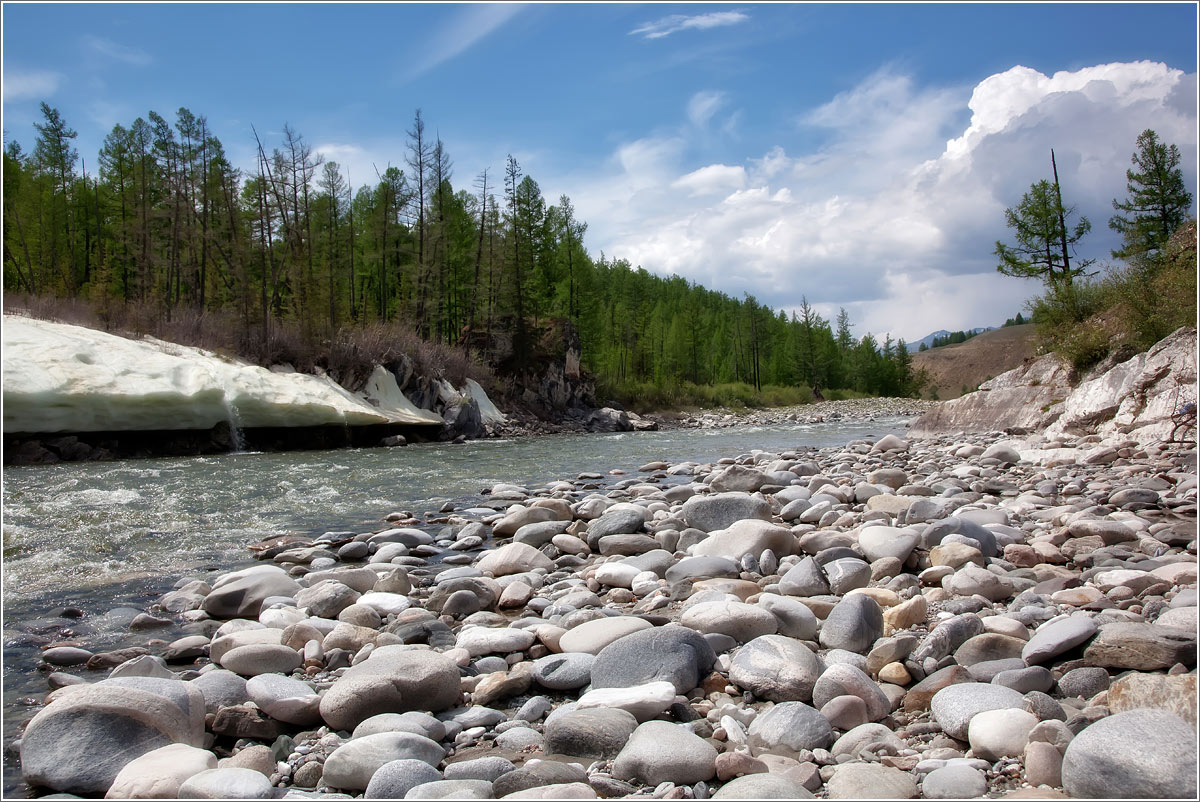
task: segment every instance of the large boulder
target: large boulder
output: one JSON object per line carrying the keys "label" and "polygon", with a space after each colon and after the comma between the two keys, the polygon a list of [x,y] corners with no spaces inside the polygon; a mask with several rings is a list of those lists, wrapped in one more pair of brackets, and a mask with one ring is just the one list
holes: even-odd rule
{"label": "large boulder", "polygon": [[672,782],[678,785],[691,785],[711,779],[716,772],[717,751],[710,743],[687,728],[667,721],[648,721],[638,726],[613,762],[613,774],[620,779],[635,779],[654,786],[664,782]]}
{"label": "large boulder", "polygon": [[332,752],[325,761],[322,779],[326,785],[347,790],[363,790],[367,788],[373,775],[384,765],[397,760],[419,760],[435,767],[445,755],[443,747],[430,739],[408,732],[384,732],[352,739],[344,743]]}
{"label": "large boulder", "polygon": [[124,678],[65,687],[52,694],[50,703],[33,717],[23,733],[20,750],[23,779],[29,784],[66,792],[97,796],[105,794],[122,768],[129,762],[149,752],[174,743],[197,747],[203,746],[205,700],[198,687],[182,681],[151,678]]}
{"label": "large boulder", "polygon": [[729,679],[740,687],[749,690],[759,697],[775,702],[798,701],[811,702],[814,685],[825,668],[820,658],[801,642],[779,635],[769,634],[753,639],[740,649],[733,658],[729,672]]}
{"label": "large boulder", "polygon": [[321,716],[332,729],[351,730],[366,718],[381,713],[401,713],[409,711],[440,711],[457,705],[461,698],[459,671],[453,660],[440,653],[394,646],[377,647],[367,659],[349,669],[321,698],[319,708]]}
{"label": "large boulder", "polygon": [[1140,709],[1112,715],[1092,724],[1072,739],[1063,756],[1062,774],[1063,786],[1071,796],[1083,798],[1106,798],[1116,796],[1128,798],[1197,798],[1197,737],[1195,727],[1167,711]]}
{"label": "large boulder", "polygon": [[685,501],[682,512],[684,520],[688,526],[706,532],[725,529],[738,521],[749,519],[769,520],[771,515],[770,503],[763,499],[744,492],[727,492],[701,496],[694,496]]}
{"label": "large boulder", "polygon": [[205,597],[200,608],[215,618],[258,618],[264,600],[272,596],[292,597],[301,590],[301,586],[283,569],[273,565],[259,565],[222,575],[215,580],[211,590]]}
{"label": "large boulder", "polygon": [[712,648],[702,635],[684,626],[669,625],[634,632],[611,643],[600,651],[591,667],[592,688],[630,687],[660,680],[670,681],[679,693],[689,693],[711,671],[716,658]]}
{"label": "large boulder", "polygon": [[121,768],[105,795],[106,799],[148,799],[177,798],[180,785],[189,778],[204,771],[217,768],[217,757],[212,752],[185,744],[175,743],[155,749],[134,759]]}
{"label": "large boulder", "polygon": [[768,549],[778,556],[788,555],[794,552],[796,547],[796,539],[789,529],[764,520],[748,519],[735,522],[725,529],[712,532],[709,537],[696,544],[690,551],[695,556],[711,556],[724,557],[734,560],[739,560],[745,555],[749,554],[755,557]]}

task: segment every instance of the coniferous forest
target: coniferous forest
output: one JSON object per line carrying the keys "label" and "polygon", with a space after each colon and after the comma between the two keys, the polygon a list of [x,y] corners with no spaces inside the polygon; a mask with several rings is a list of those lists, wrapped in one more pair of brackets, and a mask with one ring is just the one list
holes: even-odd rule
{"label": "coniferous forest", "polygon": [[920,390],[904,341],[854,335],[844,309],[833,322],[818,315],[805,300],[799,312],[775,311],[748,295],[740,299],[674,277],[660,277],[615,256],[591,256],[585,246],[587,229],[567,195],[549,200],[512,155],[500,170],[459,176],[447,148],[417,111],[407,132],[407,150],[366,184],[316,153],[301,133],[286,125],[276,142],[254,131],[255,168],[237,169],[204,116],[180,107],[171,121],[154,112],[111,130],[94,162],[81,157],[72,143],[76,135],[59,111],[44,104],[31,152],[5,134],[3,286],[9,298],[83,303],[107,326],[160,334],[199,321],[222,326],[238,354],[264,362],[286,359],[297,341],[318,351],[381,324],[443,350],[468,354],[510,378],[536,371],[549,336],[573,328],[581,345],[582,363],[607,398],[675,400],[695,398],[698,388],[732,384],[748,388],[747,398],[783,402],[855,394],[914,395]]}

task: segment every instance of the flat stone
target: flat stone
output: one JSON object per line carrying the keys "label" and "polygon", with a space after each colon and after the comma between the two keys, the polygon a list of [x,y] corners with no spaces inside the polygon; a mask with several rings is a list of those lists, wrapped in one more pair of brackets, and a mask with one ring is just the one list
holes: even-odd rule
{"label": "flat stone", "polygon": [[1067,618],[1047,623],[1037,628],[1021,652],[1021,656],[1029,666],[1043,663],[1075,647],[1093,637],[1099,629],[1094,619],[1085,615],[1073,615]]}
{"label": "flat stone", "polygon": [[474,566],[481,571],[490,573],[495,577],[523,573],[541,569],[549,571],[554,569],[554,562],[539,550],[524,543],[513,542],[484,554]]}
{"label": "flat stone", "polygon": [[685,609],[680,618],[680,623],[703,634],[718,633],[727,635],[740,643],[744,643],[763,635],[774,634],[778,627],[778,619],[768,611],[758,606],[729,601],[700,602]]}
{"label": "flat stone", "polygon": [[494,799],[494,790],[493,783],[482,780],[436,780],[415,786],[406,793],[404,799],[432,800],[439,799],[463,800],[470,799]]}
{"label": "flat stone", "polygon": [[859,759],[863,751],[874,744],[883,743],[891,747],[897,752],[906,746],[895,733],[885,725],[877,723],[863,723],[845,732],[833,745],[829,750],[835,758],[841,755],[848,755],[855,759]]}
{"label": "flat stone", "polygon": [[493,782],[500,777],[516,768],[514,764],[506,758],[497,755],[493,755],[468,760],[464,760],[447,764],[443,772],[445,779],[481,779]]}
{"label": "flat stone", "polygon": [[954,652],[955,661],[960,665],[971,666],[977,663],[1015,658],[1019,659],[1027,642],[1022,639],[996,633],[983,633],[970,638],[960,645]]}
{"label": "flat stone", "polygon": [[1098,634],[1087,647],[1084,657],[1088,664],[1110,668],[1150,671],[1165,669],[1182,662],[1186,665],[1196,665],[1196,632],[1144,623],[1126,622],[1116,622],[1102,626]]}
{"label": "flat stone", "polygon": [[796,540],[790,529],[767,521],[756,519],[747,519],[734,522],[724,529],[711,532],[709,537],[692,547],[691,552],[693,556],[720,556],[739,561],[744,555],[749,554],[756,558],[764,550],[770,549],[776,555],[787,555],[793,553],[796,547]]}
{"label": "flat stone", "polygon": [[823,572],[813,558],[810,556],[803,559],[782,575],[779,584],[779,593],[789,596],[798,596],[805,597],[829,594],[830,590],[828,582]]}
{"label": "flat stone", "polygon": [[250,679],[246,684],[247,692],[251,700],[268,715],[279,721],[300,726],[307,726],[321,722],[319,707],[320,698],[310,685],[294,678],[277,674],[261,674]]}
{"label": "flat stone", "polygon": [[662,714],[676,699],[676,692],[673,684],[665,681],[657,681],[641,685],[624,688],[603,688],[591,690],[580,697],[577,704],[580,710],[595,707],[624,710],[630,713],[641,723]]}
{"label": "flat stone", "polygon": [[886,557],[895,557],[903,563],[919,542],[919,536],[915,533],[905,529],[887,526],[870,525],[860,530],[858,536],[859,547],[870,563]]}
{"label": "flat stone", "polygon": [[642,618],[631,616],[613,616],[586,622],[570,629],[559,639],[560,647],[563,652],[575,652],[596,655],[606,646],[622,637],[637,631],[652,628],[650,622]]}
{"label": "flat stone", "polygon": [[835,697],[850,695],[862,699],[866,707],[867,721],[878,721],[890,712],[891,706],[887,697],[875,682],[859,668],[848,664],[833,664],[828,666],[818,679],[813,690],[813,706],[822,708]]}
{"label": "flat stone", "polygon": [[458,666],[448,656],[429,650],[416,650],[405,647],[385,646],[375,648],[367,659],[353,666],[322,695],[319,708],[323,719],[332,729],[353,730],[361,721],[380,713],[402,713],[415,710],[426,711],[440,711],[458,704],[461,696]]}
{"label": "flat stone", "polygon": [[1143,709],[1118,713],[1097,721],[1078,734],[1069,744],[1064,755],[1062,770],[1063,787],[1073,797],[1111,798],[1114,788],[1127,798],[1195,798],[1197,794],[1197,737],[1195,727],[1165,711]]}
{"label": "flat stone", "polygon": [[1167,711],[1196,726],[1197,688],[1196,673],[1192,673],[1173,675],[1130,673],[1114,681],[1108,689],[1107,705],[1114,714],[1141,708],[1150,708]]}
{"label": "flat stone", "polygon": [[1111,678],[1107,670],[1101,667],[1086,666],[1070,670],[1063,674],[1058,681],[1058,690],[1063,697],[1080,697],[1088,699],[1109,688],[1111,683]]}
{"label": "flat stone", "polygon": [[303,659],[298,651],[282,644],[260,643],[236,647],[223,655],[220,661],[221,666],[242,676],[251,677],[267,673],[287,674],[301,666]]}
{"label": "flat stone", "polygon": [[420,711],[410,711],[403,713],[381,713],[363,720],[353,730],[352,737],[357,738],[367,735],[385,732],[408,732],[420,735],[434,741],[442,741],[446,735],[445,723],[430,715]]}
{"label": "flat stone", "polygon": [[847,763],[836,768],[832,777],[825,785],[829,799],[904,799],[915,798],[918,793],[917,784],[910,773],[875,763]]}
{"label": "flat stone", "polygon": [[808,606],[792,598],[770,593],[762,593],[756,603],[776,617],[778,624],[777,634],[800,640],[815,640],[819,625],[817,618]]}
{"label": "flat stone", "polygon": [[928,709],[934,696],[943,689],[952,685],[973,682],[968,670],[964,667],[956,665],[950,665],[931,674],[910,688],[904,698],[903,706],[906,711],[911,712]]}
{"label": "flat stone", "polygon": [[213,583],[212,589],[205,597],[200,608],[215,618],[255,618],[260,614],[263,601],[272,596],[292,596],[301,590],[301,586],[283,569],[272,565],[260,565],[221,575]]}
{"label": "flat stone", "polygon": [[491,654],[505,654],[524,650],[532,646],[537,636],[530,630],[507,627],[494,627],[472,626],[463,628],[457,638],[456,647],[464,649],[473,657]]}

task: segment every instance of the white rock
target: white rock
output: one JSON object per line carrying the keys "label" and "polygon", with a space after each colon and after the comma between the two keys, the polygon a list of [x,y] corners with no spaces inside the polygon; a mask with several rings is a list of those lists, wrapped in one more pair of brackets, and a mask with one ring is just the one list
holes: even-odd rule
{"label": "white rock", "polygon": [[673,684],[665,681],[658,681],[626,688],[605,688],[592,690],[580,697],[577,704],[577,708],[601,707],[622,709],[632,714],[640,723],[654,718],[670,707],[677,695]]}

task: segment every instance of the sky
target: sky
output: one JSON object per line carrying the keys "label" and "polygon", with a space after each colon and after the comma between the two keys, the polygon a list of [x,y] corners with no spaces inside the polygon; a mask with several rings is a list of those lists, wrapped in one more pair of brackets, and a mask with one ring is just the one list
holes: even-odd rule
{"label": "sky", "polygon": [[508,153],[537,181],[549,204],[566,193],[588,228],[584,243],[593,256],[604,254],[790,312],[806,299],[828,320],[845,307],[858,337],[868,332],[914,341],[934,330],[1000,325],[1042,289],[1038,283],[996,273],[995,242],[1011,242],[1003,213],[1049,172],[1053,147],[1065,202],[1093,223],[1078,252],[1104,270],[1118,241],[1107,225],[1114,199],[1126,198],[1125,173],[1139,133],[1149,127],[1180,149],[1187,188],[1197,194],[1197,5],[1185,3],[685,4],[3,3],[3,136],[31,151],[44,100],[79,133],[75,144],[90,173],[106,133],[154,110],[171,121],[181,106],[205,117],[236,166],[254,166],[254,125],[270,149],[287,123],[328,160],[338,161],[357,188],[403,158],[416,109],[453,159],[455,188],[472,188],[481,170],[499,187]]}

